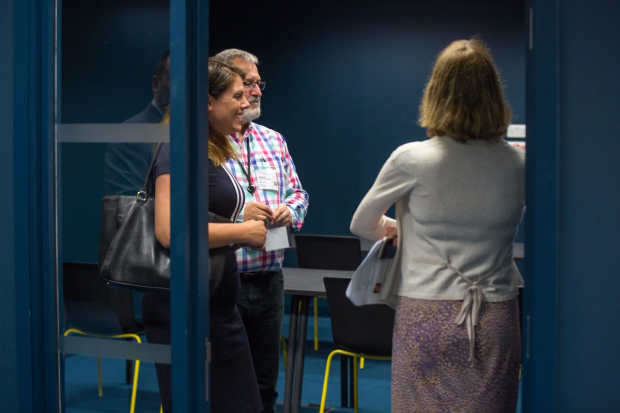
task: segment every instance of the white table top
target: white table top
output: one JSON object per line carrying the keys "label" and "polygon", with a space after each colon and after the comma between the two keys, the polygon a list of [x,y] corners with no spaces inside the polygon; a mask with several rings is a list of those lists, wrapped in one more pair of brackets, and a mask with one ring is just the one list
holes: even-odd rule
{"label": "white table top", "polygon": [[324,277],[345,278],[350,279],[355,271],[342,271],[296,268],[284,267],[282,270],[284,278],[284,290],[285,294],[312,296],[316,296],[325,295],[325,289],[322,281]]}

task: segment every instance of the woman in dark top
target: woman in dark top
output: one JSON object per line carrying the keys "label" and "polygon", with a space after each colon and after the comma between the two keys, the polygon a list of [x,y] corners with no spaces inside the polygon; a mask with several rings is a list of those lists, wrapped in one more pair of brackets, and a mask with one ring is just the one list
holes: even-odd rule
{"label": "woman in dark top", "polygon": [[[236,303],[240,285],[234,252],[231,248],[228,255],[225,272],[220,284],[210,301],[210,322],[212,346],[211,393],[211,412],[216,413],[258,413],[262,406],[254,371],[247,336]],[[237,157],[228,140],[227,135],[241,130],[241,113],[250,105],[244,96],[243,81],[244,73],[237,68],[210,58],[209,68],[209,210],[234,222],[244,203],[243,190],[224,165],[227,159]],[[158,241],[165,247],[170,247],[170,164],[169,145],[164,143],[154,165],[155,187],[155,230]],[[266,231],[263,221],[248,221],[240,224],[209,224],[209,247],[214,248],[238,243],[260,248],[264,246]],[[170,344],[170,295],[144,294],[142,305],[142,313],[148,342]],[[171,386],[170,365],[157,364],[156,368],[164,412],[171,412]],[[162,122],[168,122],[169,116],[165,116]]]}

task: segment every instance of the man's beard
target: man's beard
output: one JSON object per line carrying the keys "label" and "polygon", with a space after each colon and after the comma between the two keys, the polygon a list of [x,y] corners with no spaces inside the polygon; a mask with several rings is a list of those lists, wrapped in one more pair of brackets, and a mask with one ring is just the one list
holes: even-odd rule
{"label": "man's beard", "polygon": [[260,100],[261,99],[257,98],[250,101],[250,105],[254,102],[258,102],[258,105],[255,107],[251,107],[244,110],[241,116],[241,120],[243,124],[249,123],[249,122],[254,120],[260,117],[261,113]]}

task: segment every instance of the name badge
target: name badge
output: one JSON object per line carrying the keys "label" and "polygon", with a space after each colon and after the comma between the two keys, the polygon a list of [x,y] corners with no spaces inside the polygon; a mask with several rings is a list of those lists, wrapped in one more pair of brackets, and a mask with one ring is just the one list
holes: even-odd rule
{"label": "name badge", "polygon": [[260,169],[256,172],[256,176],[258,183],[258,187],[263,190],[277,190],[278,186],[276,170],[271,168],[266,168],[264,169]]}

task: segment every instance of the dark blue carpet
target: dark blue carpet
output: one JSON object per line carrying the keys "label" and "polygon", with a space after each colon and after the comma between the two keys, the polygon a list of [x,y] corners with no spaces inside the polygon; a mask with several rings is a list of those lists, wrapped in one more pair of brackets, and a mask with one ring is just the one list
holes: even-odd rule
{"label": "dark blue carpet", "polygon": [[[66,358],[65,369],[65,411],[69,413],[104,412],[128,412],[132,386],[125,384],[125,360],[109,359],[102,359],[103,397],[97,397],[97,363],[95,357],[73,355]],[[303,408],[303,412],[318,412],[321,399],[327,356],[333,348],[330,319],[327,315],[325,300],[319,300],[319,334],[320,346],[319,351],[314,351],[312,341],[307,342],[302,400],[302,405],[311,406]],[[390,413],[390,383],[391,365],[389,361],[366,360],[365,368],[359,371],[359,413]],[[160,403],[154,365],[143,361],[140,367],[136,412],[159,412]],[[340,367],[339,358],[335,356],[331,369],[326,404],[332,408],[331,413],[351,413],[354,409],[340,407]],[[284,367],[281,359],[278,391],[282,397],[284,391]],[[312,317],[309,321],[308,336],[310,341],[313,337]],[[288,334],[288,317],[285,317],[283,333]]]}

